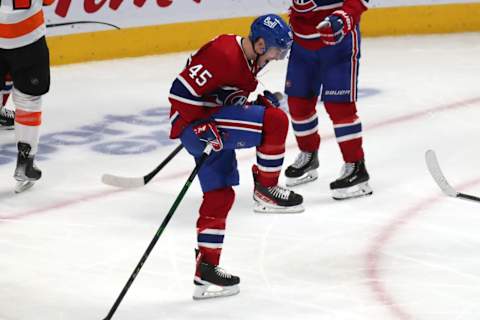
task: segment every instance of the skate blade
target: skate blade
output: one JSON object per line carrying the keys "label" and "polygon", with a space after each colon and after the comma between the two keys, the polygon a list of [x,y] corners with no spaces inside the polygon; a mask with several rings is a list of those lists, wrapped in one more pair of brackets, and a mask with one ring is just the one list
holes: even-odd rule
{"label": "skate blade", "polygon": [[15,193],[20,193],[25,191],[31,188],[35,183],[36,182],[32,181],[27,180],[25,181],[18,181],[15,187]]}
{"label": "skate blade", "polygon": [[14,126],[1,126],[0,124],[0,131],[7,131],[14,130]]}
{"label": "skate blade", "polygon": [[257,202],[254,207],[254,212],[259,213],[274,213],[283,214],[296,213],[300,213],[304,211],[305,210],[303,206],[301,205],[294,206],[288,207],[283,207],[261,203]]}
{"label": "skate blade", "polygon": [[289,187],[293,187],[311,182],[311,181],[315,181],[318,177],[318,173],[316,169],[310,171],[299,177],[295,178],[286,178],[286,186]]}
{"label": "skate blade", "polygon": [[371,188],[368,184],[368,182],[364,182],[357,185],[347,188],[337,189],[333,189],[332,192],[332,198],[335,200],[344,200],[362,197],[365,196],[369,196],[373,194],[373,190]]}
{"label": "skate blade", "polygon": [[241,291],[238,285],[223,287],[212,285],[195,285],[194,292],[192,298],[195,300],[201,300],[215,298],[231,296],[238,294]]}

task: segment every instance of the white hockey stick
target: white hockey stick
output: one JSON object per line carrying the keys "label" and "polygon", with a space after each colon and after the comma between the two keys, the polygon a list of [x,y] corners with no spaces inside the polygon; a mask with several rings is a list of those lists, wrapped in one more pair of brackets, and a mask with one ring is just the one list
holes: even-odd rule
{"label": "white hockey stick", "polygon": [[427,150],[425,154],[425,158],[428,169],[437,184],[440,188],[447,196],[465,199],[480,202],[480,198],[475,196],[462,193],[456,191],[448,182],[442,172],[437,159],[435,152],[432,150]]}
{"label": "white hockey stick", "polygon": [[154,169],[149,173],[143,176],[139,177],[128,177],[118,176],[110,174],[104,174],[102,177],[102,182],[105,184],[117,187],[124,188],[136,188],[141,187],[145,185],[152,180],[155,175],[167,164],[182,150],[183,146],[181,143],[173,151]]}

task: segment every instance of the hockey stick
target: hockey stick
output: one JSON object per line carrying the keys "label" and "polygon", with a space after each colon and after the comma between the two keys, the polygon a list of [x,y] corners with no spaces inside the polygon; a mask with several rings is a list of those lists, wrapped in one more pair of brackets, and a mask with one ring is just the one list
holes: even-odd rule
{"label": "hockey stick", "polygon": [[110,320],[113,316],[119,305],[122,301],[127,292],[146,261],[149,255],[153,249],[163,232],[177,208],[201,167],[204,162],[207,158],[210,153],[212,148],[210,144],[207,145],[195,167],[190,175],[166,216],[139,262],[113,305],[104,320]]}
{"label": "hockey stick", "polygon": [[179,144],[156,168],[146,175],[142,177],[125,177],[108,174],[104,174],[102,177],[102,182],[105,184],[117,187],[126,188],[135,188],[140,187],[145,185],[167,164],[177,155],[180,150],[182,150],[183,146],[182,144]]}
{"label": "hockey stick", "polygon": [[427,150],[425,156],[427,166],[432,176],[440,188],[447,196],[465,199],[480,202],[480,197],[475,196],[458,192],[449,184],[442,172],[437,159],[435,152],[432,150]]}
{"label": "hockey stick", "polygon": [[66,26],[81,24],[97,24],[109,26],[115,29],[120,30],[121,28],[115,25],[109,23],[97,21],[74,21],[72,22],[54,23],[45,25],[48,28],[52,28]]}

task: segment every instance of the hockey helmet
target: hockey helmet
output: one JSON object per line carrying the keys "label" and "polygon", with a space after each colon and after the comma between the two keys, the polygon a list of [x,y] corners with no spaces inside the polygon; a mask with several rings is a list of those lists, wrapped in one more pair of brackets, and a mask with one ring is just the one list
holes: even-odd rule
{"label": "hockey helmet", "polygon": [[292,31],[288,25],[280,16],[273,14],[268,14],[256,18],[251,25],[249,37],[253,44],[261,37],[265,42],[265,49],[260,55],[264,54],[270,50],[279,50],[279,59],[284,59],[291,47],[293,40]]}

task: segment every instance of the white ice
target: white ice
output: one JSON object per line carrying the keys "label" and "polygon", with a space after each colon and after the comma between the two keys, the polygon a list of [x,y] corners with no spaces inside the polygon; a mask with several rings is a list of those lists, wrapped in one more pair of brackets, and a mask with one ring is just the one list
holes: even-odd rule
{"label": "white ice", "polygon": [[[117,311],[113,319],[383,319],[459,320],[479,318],[480,310],[480,203],[444,197],[429,175],[424,162],[424,152],[430,148],[436,150],[442,168],[453,186],[464,193],[480,195],[479,149],[480,89],[480,33],[411,37],[364,39],[360,75],[359,114],[363,123],[367,167],[371,175],[372,197],[340,202],[331,199],[327,184],[338,176],[342,161],[327,114],[319,104],[321,143],[319,179],[311,184],[295,189],[305,197],[305,213],[289,215],[265,215],[252,213],[252,182],[250,168],[254,160],[254,150],[238,151],[241,186],[236,188],[237,198],[228,220],[222,267],[241,277],[241,293],[237,296],[207,301],[192,301],[194,261],[195,225],[201,194],[197,181],[193,184]],[[154,168],[176,145],[164,138],[169,127],[164,116],[144,116],[147,110],[168,111],[167,95],[172,80],[184,65],[187,53],[56,67],[52,68],[52,89],[44,99],[43,159],[38,162],[45,176],[27,193],[15,195],[13,175],[15,150],[13,132],[0,132],[0,169],[0,320],[74,320],[103,319],[117,297],[183,185],[194,162],[184,151],[148,185],[140,189],[123,191],[102,184],[99,179],[104,172],[139,177]],[[282,90],[286,63],[272,63],[261,77],[259,89]],[[103,153],[97,150],[117,150],[126,141],[131,144],[129,151],[142,153],[126,155]],[[297,151],[290,131],[285,164],[293,162]],[[93,124],[97,128],[90,132],[86,127]],[[121,116],[132,122],[119,122]]]}

